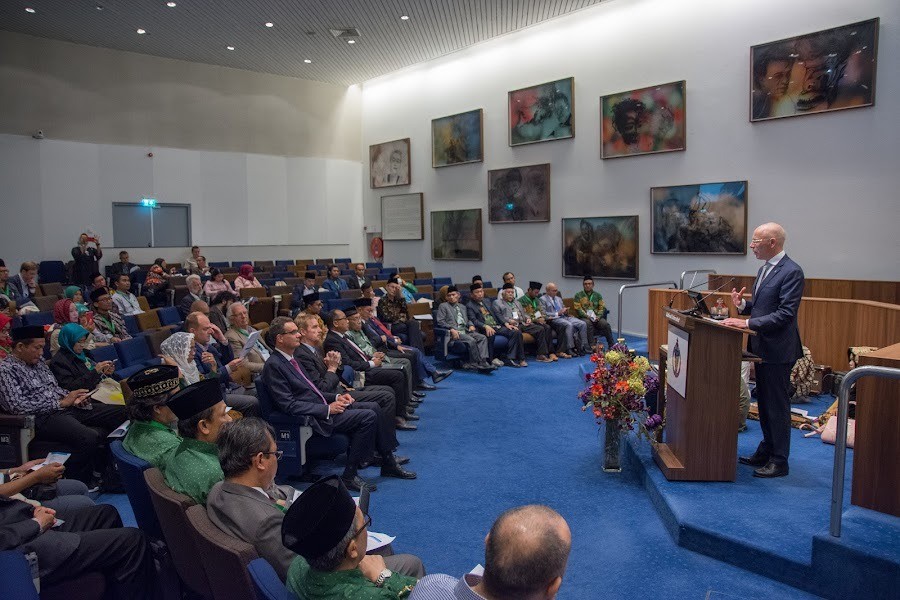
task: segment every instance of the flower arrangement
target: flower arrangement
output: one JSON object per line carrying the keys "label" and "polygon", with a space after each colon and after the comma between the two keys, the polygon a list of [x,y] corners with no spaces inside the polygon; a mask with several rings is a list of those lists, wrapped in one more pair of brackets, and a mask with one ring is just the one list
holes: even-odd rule
{"label": "flower arrangement", "polygon": [[647,359],[635,355],[634,351],[629,349],[621,338],[617,343],[604,353],[600,347],[591,357],[591,361],[596,365],[594,371],[586,376],[587,386],[577,395],[583,402],[582,411],[590,409],[599,424],[613,425],[620,431],[633,431],[637,425],[639,437],[645,437],[652,442],[656,441],[650,433],[663,426],[663,418],[659,415],[650,415],[643,397],[659,388],[659,377],[653,372]]}

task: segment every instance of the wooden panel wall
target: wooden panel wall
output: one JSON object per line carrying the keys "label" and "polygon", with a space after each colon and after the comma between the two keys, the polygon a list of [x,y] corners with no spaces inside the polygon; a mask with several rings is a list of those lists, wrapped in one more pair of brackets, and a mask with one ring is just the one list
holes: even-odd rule
{"label": "wooden panel wall", "polygon": [[[803,297],[797,317],[802,343],[809,348],[816,363],[828,365],[837,370],[847,370],[847,348],[853,346],[873,346],[881,348],[900,342],[900,305],[878,302],[829,298],[811,298]],[[666,321],[660,308],[667,305],[674,291],[670,289],[649,288],[648,348],[651,359],[658,360],[658,347],[666,342]],[[733,316],[738,316],[730,300],[730,293],[718,292],[705,301],[712,307],[717,297],[723,297]],[[692,305],[686,294],[678,294],[673,304],[673,308],[686,309]]]}
{"label": "wooden panel wall", "polygon": [[[869,300],[879,302],[900,304],[900,282],[894,281],[881,281],[807,278],[805,279],[804,297],[853,299],[858,300]],[[737,290],[745,286],[747,290],[751,290],[756,275],[737,275],[717,274],[709,276],[708,283],[709,289],[716,289],[733,277],[736,280],[734,286]],[[730,291],[731,285],[725,289]]]}

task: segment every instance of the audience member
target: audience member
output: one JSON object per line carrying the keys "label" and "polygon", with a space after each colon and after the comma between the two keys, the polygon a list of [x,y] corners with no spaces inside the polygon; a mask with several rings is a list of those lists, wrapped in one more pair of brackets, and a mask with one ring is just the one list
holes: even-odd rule
{"label": "audience member", "polygon": [[528,367],[524,355],[524,343],[521,331],[517,328],[506,323],[499,322],[495,317],[490,303],[485,297],[483,284],[480,280],[471,284],[470,289],[471,296],[467,305],[468,320],[473,323],[477,331],[488,338],[488,347],[492,360],[492,364],[496,364],[494,356],[494,342],[493,337],[498,335],[507,339],[506,364],[515,367]]}
{"label": "audience member", "polygon": [[321,314],[323,305],[318,292],[314,292],[313,294],[307,294],[304,298],[305,305],[303,313],[314,316],[320,328],[320,339],[317,345],[321,346],[324,342],[327,332],[327,328]]}
{"label": "audience member", "polygon": [[[58,338],[62,327],[69,323],[79,323],[79,311],[77,305],[71,300],[67,298],[58,301],[54,304],[53,313],[54,322],[48,330],[51,354],[57,353],[59,349],[59,343]],[[85,349],[89,350],[95,347],[92,335],[89,339]]]}
{"label": "audience member", "polygon": [[323,287],[330,291],[340,294],[340,292],[349,289],[347,282],[340,277],[340,268],[334,265],[330,265],[328,268],[328,275],[326,279],[323,283]]}
{"label": "audience member", "polygon": [[241,302],[239,296],[233,292],[222,292],[210,299],[209,304],[202,302],[195,302],[191,308],[191,312],[202,312],[207,315],[211,322],[223,331],[228,328],[228,324],[226,315],[229,308],[233,303]]}
{"label": "audience member", "polygon": [[[524,296],[520,297],[518,301],[524,313],[528,320],[543,327],[548,329],[547,338],[548,344],[552,344],[552,332],[555,330],[549,325],[541,312],[542,308],[539,301],[540,291],[542,284],[538,282],[531,281]],[[567,353],[568,347],[566,338],[563,333],[557,332],[557,336],[556,350],[549,356],[553,360],[557,360],[557,356],[566,359],[571,358],[571,355]]]}
{"label": "audience member", "polygon": [[201,255],[202,256],[197,257],[197,268],[190,271],[190,274],[194,274],[207,277],[210,275],[211,268],[208,265],[206,257]]}
{"label": "audience member", "polygon": [[15,301],[16,295],[15,289],[11,287],[9,279],[9,270],[5,263],[0,266],[0,296],[4,297],[8,301]]}
{"label": "audience member", "polygon": [[191,251],[191,256],[185,260],[185,270],[190,274],[196,274],[200,275],[199,260],[201,257],[201,249],[197,246],[192,246]]}
{"label": "audience member", "polygon": [[87,290],[89,296],[91,292],[99,289],[103,289],[111,294],[112,292],[107,284],[106,278],[99,272],[95,272],[90,275],[90,285],[86,287],[86,292]]}
{"label": "audience member", "polygon": [[136,296],[130,291],[131,285],[130,276],[126,273],[116,275],[114,280],[115,288],[115,292],[112,297],[114,308],[119,315],[123,316],[128,316],[140,314],[144,312],[140,305]]}
{"label": "audience member", "polygon": [[124,250],[119,252],[119,261],[110,266],[109,271],[113,282],[115,282],[118,276],[124,274],[129,275],[133,272],[140,269],[137,265],[129,261],[129,253]]}
{"label": "audience member", "polygon": [[148,271],[143,288],[143,295],[147,297],[149,302],[152,307],[159,307],[166,305],[166,295],[165,291],[169,285],[168,279],[170,275],[167,271],[167,265],[164,259],[158,257]]}
{"label": "audience member", "polygon": [[601,294],[594,291],[594,282],[592,276],[588,275],[583,278],[583,290],[574,295],[574,300],[577,316],[584,321],[587,326],[587,333],[590,343],[594,344],[597,337],[602,335],[607,343],[607,348],[611,348],[615,343],[610,326],[606,317],[609,312],[606,308]]}
{"label": "audience member", "polygon": [[516,280],[515,275],[511,272],[507,272],[502,275],[502,280],[504,284],[509,283],[512,285],[515,292],[514,295],[514,300],[518,300],[520,298],[525,295],[524,290],[516,285]]}
{"label": "audience member", "polygon": [[167,405],[178,419],[177,426],[181,441],[164,464],[163,471],[166,483],[176,492],[189,496],[198,504],[205,505],[208,494],[212,486],[223,479],[215,443],[224,424],[231,422],[221,388],[215,380],[207,379],[191,385],[176,393],[168,399]]}
{"label": "audience member", "polygon": [[392,571],[382,556],[366,554],[368,528],[373,521],[359,509],[342,481],[334,475],[315,482],[295,501],[284,517],[282,525],[283,545],[306,560],[294,559],[287,573],[287,586],[297,597],[312,600],[328,600],[344,598],[373,599],[405,599],[418,580]]}
{"label": "audience member", "polygon": [[[89,285],[93,283],[93,274],[99,271],[99,261],[103,256],[99,236],[94,238],[90,238],[87,233],[83,233],[79,236],[77,245],[71,249],[71,254],[74,260],[74,274],[73,282],[82,285]],[[93,243],[93,247],[88,245]]]}
{"label": "audience member", "polygon": [[400,286],[400,291],[404,299],[408,303],[414,303],[415,301],[413,294],[418,293],[418,289],[410,282],[405,281],[403,278],[398,275],[396,277],[398,282]]}
{"label": "audience member", "polygon": [[512,283],[508,282],[502,286],[500,297],[494,302],[492,307],[497,320],[506,326],[520,331],[523,335],[528,334],[534,338],[536,346],[536,361],[541,362],[551,362],[557,357],[549,353],[549,337],[550,331],[548,327],[534,322],[525,314],[521,305],[515,298],[515,288]]}
{"label": "audience member", "polygon": [[131,393],[127,401],[128,414],[131,422],[123,442],[124,449],[139,458],[162,470],[182,440],[174,430],[177,418],[168,405],[169,398],[180,389],[179,367],[167,365],[158,365],[142,369],[127,379],[126,384]]}
{"label": "audience member", "polygon": [[83,292],[79,286],[70,285],[64,288],[64,298],[72,300],[77,306],[87,306],[84,300],[84,296]]}
{"label": "audience member", "polygon": [[185,282],[188,292],[179,303],[178,309],[181,319],[185,319],[191,311],[191,307],[195,301],[206,301],[202,294],[202,284],[200,276],[195,274],[187,275]]}
{"label": "audience member", "polygon": [[361,289],[363,285],[367,283],[371,285],[371,278],[366,275],[366,268],[364,263],[357,263],[355,266],[353,275],[349,277],[348,285],[349,289]]}
{"label": "audience member", "polygon": [[0,470],[0,496],[11,497],[19,495],[19,499],[23,499],[36,506],[43,506],[57,511],[66,510],[75,510],[96,505],[90,497],[88,488],[83,482],[73,479],[62,479],[66,467],[59,462],[47,463],[45,458],[31,460],[20,466]]}
{"label": "audience member", "polygon": [[568,308],[566,307],[555,283],[551,282],[546,285],[546,293],[540,297],[540,305],[545,319],[557,333],[557,337],[565,336],[567,348],[575,355],[580,356],[591,351],[587,336],[587,327],[584,322],[568,314]]}
{"label": "audience member", "polygon": [[202,379],[200,372],[194,359],[195,343],[193,334],[185,332],[175,332],[160,343],[161,357],[166,364],[178,368],[183,387],[196,383]]}
{"label": "audience member", "polygon": [[296,284],[292,292],[292,299],[291,308],[294,313],[302,309],[306,306],[307,296],[311,294],[317,294],[318,290],[315,284],[316,278],[316,273],[312,271],[306,271],[304,275],[304,280],[302,284]]}
{"label": "audience member", "polygon": [[389,326],[394,334],[400,336],[406,333],[409,345],[424,351],[423,339],[419,323],[408,314],[406,301],[401,294],[401,286],[398,277],[394,276],[389,279],[386,287],[387,295],[379,301],[377,308],[378,319]]}
{"label": "audience member", "polygon": [[448,575],[438,574],[427,576],[417,583],[409,600],[455,599],[462,600],[551,600],[556,597],[562,583],[571,546],[571,532],[565,520],[551,508],[540,505],[530,505],[507,510],[496,520],[485,540],[485,559],[483,576],[468,574],[458,580]]}
{"label": "audience member", "polygon": [[460,295],[456,286],[449,286],[447,292],[447,302],[443,303],[438,310],[436,318],[436,326],[448,329],[451,340],[462,342],[466,346],[468,353],[468,361],[462,365],[463,369],[472,371],[489,372],[497,368],[496,364],[492,364],[488,359],[490,353],[486,336],[477,332],[474,324],[469,320],[466,309],[459,303]]}
{"label": "audience member", "polygon": [[5,313],[0,313],[0,361],[8,357],[12,352],[12,339],[10,334],[12,322],[12,318]]}
{"label": "audience member", "polygon": [[257,280],[253,273],[254,270],[252,265],[248,264],[243,264],[239,270],[239,274],[234,281],[234,289],[238,291],[243,288],[259,288],[264,286]]}
{"label": "audience member", "polygon": [[377,310],[378,305],[380,297],[375,294],[375,291],[371,284],[363,284],[360,289],[361,289],[362,298],[366,298],[371,300],[373,309]]}
{"label": "audience member", "polygon": [[[227,316],[230,327],[225,334],[230,344],[234,356],[240,356],[251,334],[257,330],[250,325],[248,311],[242,303],[236,302],[229,306]],[[260,335],[254,345],[244,356],[245,361],[244,365],[254,377],[258,376],[262,371],[265,361],[269,358],[271,351],[265,342],[264,337]]]}
{"label": "audience member", "polygon": [[225,277],[223,273],[217,268],[212,268],[210,271],[210,279],[204,284],[203,292],[206,296],[208,298],[212,299],[222,292],[235,293],[229,281]]}
{"label": "audience member", "polygon": [[43,326],[24,326],[12,330],[13,354],[0,363],[0,406],[5,412],[16,415],[35,415],[36,440],[57,442],[70,450],[72,455],[66,464],[72,476],[86,483],[91,483],[93,463],[107,435],[124,421],[124,407],[104,404],[90,400],[87,389],[66,390],[59,386],[50,369],[41,359],[45,343]]}
{"label": "audience member", "polygon": [[48,365],[60,387],[70,391],[80,389],[94,390],[103,378],[111,376],[115,370],[113,361],[104,361],[96,363],[87,357],[84,351],[89,332],[79,324],[69,323],[62,326],[58,338],[61,349],[53,356]]}
{"label": "audience member", "polygon": [[16,302],[17,308],[21,310],[25,305],[33,301],[33,299],[38,293],[37,273],[38,267],[36,262],[26,261],[21,264],[19,273],[8,280],[8,285],[11,289],[13,294],[12,300]]}
{"label": "audience member", "polygon": [[100,342],[107,343],[117,343],[131,338],[122,316],[112,310],[113,302],[108,290],[104,288],[98,288],[91,292],[91,298],[96,330],[92,332],[95,339]]}

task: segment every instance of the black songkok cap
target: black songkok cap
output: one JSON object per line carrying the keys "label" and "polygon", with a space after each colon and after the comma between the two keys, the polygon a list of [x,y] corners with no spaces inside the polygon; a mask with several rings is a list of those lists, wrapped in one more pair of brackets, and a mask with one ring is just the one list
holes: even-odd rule
{"label": "black songkok cap", "polygon": [[143,398],[155,396],[179,389],[179,370],[177,366],[163,365],[157,365],[142,369],[128,378],[126,383],[131,390],[133,398]]}
{"label": "black songkok cap", "polygon": [[501,289],[505,290],[508,289],[515,289],[515,287],[512,283],[506,282],[508,283],[504,283]]}
{"label": "black songkok cap", "polygon": [[11,329],[11,337],[13,342],[37,339],[43,339],[45,336],[45,331],[43,326],[39,325],[33,325],[29,326],[23,326]]}
{"label": "black songkok cap", "polygon": [[533,281],[529,282],[529,289],[531,289],[540,290],[542,287],[542,283]]}
{"label": "black songkok cap", "polygon": [[306,294],[303,297],[303,301],[308,305],[316,301],[320,300],[320,296],[318,291]]}
{"label": "black songkok cap", "polygon": [[282,523],[282,542],[285,547],[308,560],[319,558],[337,546],[350,530],[353,525],[356,514],[356,504],[337,474],[318,481],[304,491],[285,514]]}
{"label": "black songkok cap", "polygon": [[472,283],[474,283],[478,281],[483,281],[483,280],[482,276],[478,275],[476,275],[472,277]]}
{"label": "black songkok cap", "polygon": [[373,302],[372,303],[372,298],[358,298],[353,301],[354,306],[358,308],[364,307],[368,307],[372,306]]}
{"label": "black songkok cap", "polygon": [[371,283],[367,281],[362,284],[360,289],[363,290],[372,288],[372,287]]}
{"label": "black songkok cap", "polygon": [[358,311],[354,305],[343,310],[345,317],[348,317],[358,314]]}
{"label": "black songkok cap", "polygon": [[168,401],[167,405],[179,419],[188,419],[221,402],[224,398],[218,378],[211,378],[192,384],[172,396]]}
{"label": "black songkok cap", "polygon": [[481,289],[484,287],[482,283],[478,282],[470,284],[470,291],[474,291],[477,289]]}
{"label": "black songkok cap", "polygon": [[90,298],[92,302],[97,302],[101,296],[105,295],[109,295],[109,290],[105,287],[101,287],[94,290],[90,293]]}
{"label": "black songkok cap", "polygon": [[304,275],[305,279],[315,279],[317,276],[315,272],[313,271],[306,271]]}
{"label": "black songkok cap", "polygon": [[394,283],[399,284],[399,279],[397,275],[393,275],[388,279],[388,283]]}
{"label": "black songkok cap", "polygon": [[447,287],[447,292],[445,293],[449,294],[453,292],[457,292],[459,291],[457,287],[455,285],[451,285]]}

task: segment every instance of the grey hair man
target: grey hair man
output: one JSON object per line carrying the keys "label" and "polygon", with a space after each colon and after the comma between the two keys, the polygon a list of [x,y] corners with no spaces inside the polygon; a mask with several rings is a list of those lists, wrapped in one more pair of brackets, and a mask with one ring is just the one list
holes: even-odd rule
{"label": "grey hair man", "polygon": [[193,274],[186,277],[185,282],[188,293],[179,301],[178,309],[182,319],[185,319],[191,311],[192,304],[197,301],[206,301],[202,294],[202,282],[199,275]]}

